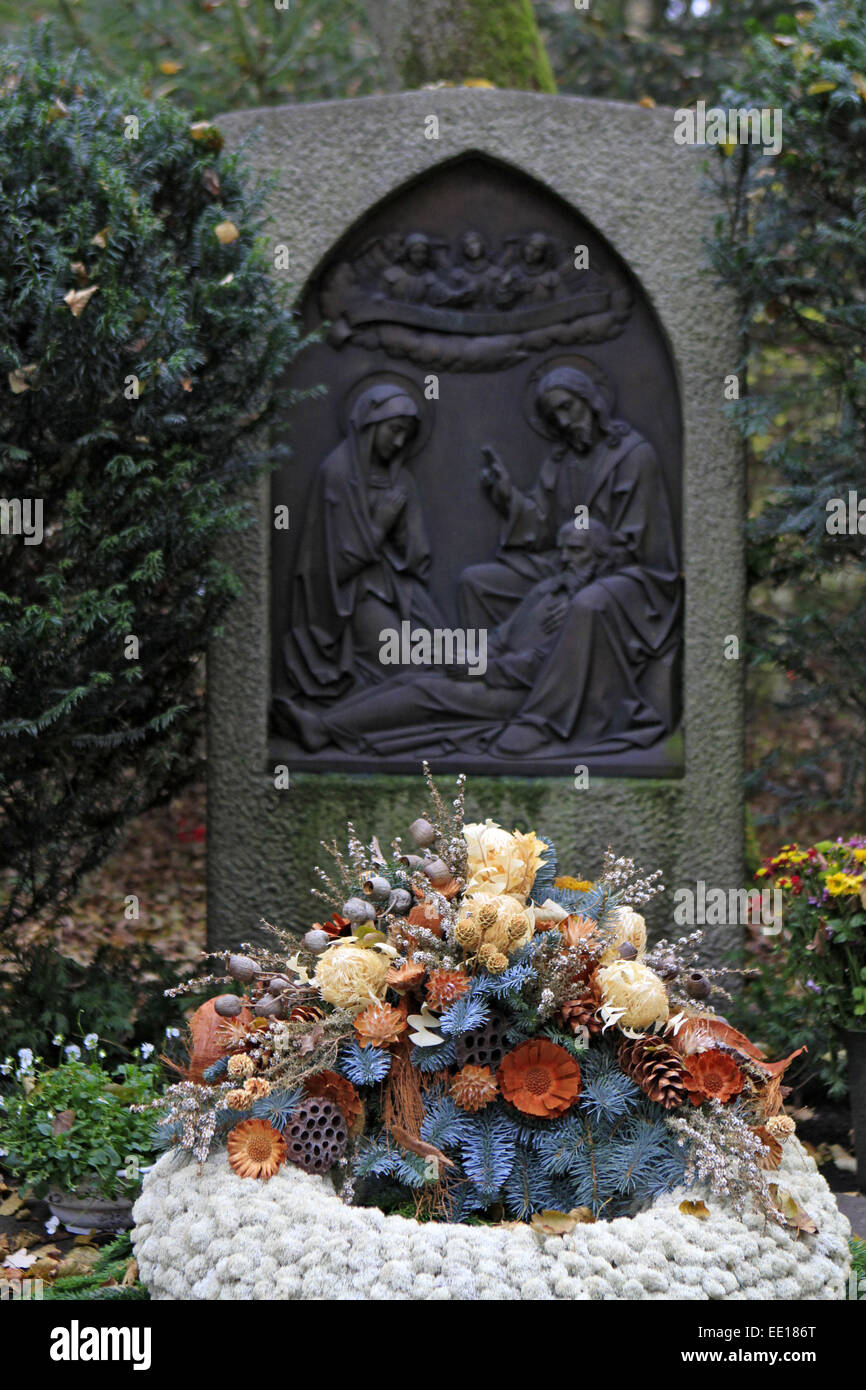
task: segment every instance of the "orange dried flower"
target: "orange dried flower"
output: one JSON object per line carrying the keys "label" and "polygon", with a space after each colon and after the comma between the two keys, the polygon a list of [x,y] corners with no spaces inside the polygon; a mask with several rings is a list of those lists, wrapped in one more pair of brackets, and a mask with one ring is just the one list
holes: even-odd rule
{"label": "orange dried flower", "polygon": [[281,1135],[266,1121],[259,1119],[250,1119],[237,1126],[229,1133],[227,1142],[228,1158],[233,1171],[242,1177],[252,1177],[267,1180],[277,1172],[286,1159],[286,1147]]}
{"label": "orange dried flower", "polygon": [[498,1080],[503,1097],[522,1112],[539,1116],[551,1117],[563,1114],[574,1104],[581,1092],[581,1074],[577,1062],[565,1049],[545,1039],[534,1039],[521,1044],[505,1056],[498,1070]]}
{"label": "orange dried flower", "polygon": [[743,1089],[745,1078],[733,1057],[720,1049],[710,1049],[703,1052],[694,1054],[685,1059],[684,1084],[693,1105],[698,1106],[705,1100],[716,1099],[724,1104]]}
{"label": "orange dried flower", "polygon": [[433,902],[426,900],[412,908],[408,916],[408,922],[412,925],[425,928],[439,938],[443,936],[441,916]]}
{"label": "orange dried flower", "polygon": [[439,969],[431,972],[426,987],[427,1002],[431,1010],[439,1012],[447,1009],[470,989],[470,978],[461,971],[451,971]]}
{"label": "orange dried flower", "polygon": [[412,991],[420,986],[426,977],[426,969],[422,964],[412,961],[408,961],[399,968],[391,967],[386,977],[386,984],[396,992],[401,994]]}
{"label": "orange dried flower", "polygon": [[270,1084],[266,1079],[258,1077],[252,1077],[244,1082],[244,1092],[250,1101],[266,1097],[270,1094],[271,1088]]}
{"label": "orange dried flower", "polygon": [[336,1105],[342,1113],[350,1129],[361,1113],[362,1109],[362,1101],[357,1091],[351,1082],[340,1074],[331,1070],[324,1070],[304,1080],[304,1093],[306,1097],[326,1099]]}
{"label": "orange dried flower", "polygon": [[311,929],[323,932],[333,939],[339,938],[350,924],[349,919],[342,916],[336,912],[325,922],[314,922]]}
{"label": "orange dried flower", "polygon": [[456,1104],[461,1108],[468,1111],[478,1111],[495,1100],[498,1093],[498,1084],[489,1067],[466,1065],[454,1076],[450,1088],[450,1092]]}
{"label": "orange dried flower", "polygon": [[371,1004],[354,1020],[354,1027],[361,1047],[372,1045],[378,1047],[386,1047],[398,1041],[401,1035],[407,1028],[406,1018],[402,1010],[387,1004]]}
{"label": "orange dried flower", "polygon": [[597,924],[593,919],[578,914],[569,916],[559,926],[563,942],[566,946],[576,946],[581,942],[592,936],[596,932]]}

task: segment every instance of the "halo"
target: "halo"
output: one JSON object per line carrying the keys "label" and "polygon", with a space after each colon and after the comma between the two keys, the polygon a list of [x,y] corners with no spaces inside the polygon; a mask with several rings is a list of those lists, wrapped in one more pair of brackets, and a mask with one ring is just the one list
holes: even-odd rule
{"label": "halo", "polygon": [[560,367],[572,367],[591,378],[599,388],[612,415],[615,409],[616,399],[615,387],[608,376],[598,364],[585,357],[573,354],[551,357],[535,367],[527,380],[524,390],[524,415],[533,430],[550,440],[557,437],[537,414],[535,406],[538,385],[543,377],[549,372]]}
{"label": "halo", "polygon": [[348,432],[349,419],[354,405],[361,395],[370,388],[377,385],[398,385],[415,404],[418,410],[419,420],[418,430],[406,454],[408,459],[421,451],[429,439],[433,424],[433,412],[428,408],[429,404],[424,397],[422,388],[410,378],[399,372],[380,371],[364,377],[354,383],[344,396],[339,411],[339,422],[341,434],[345,436]]}

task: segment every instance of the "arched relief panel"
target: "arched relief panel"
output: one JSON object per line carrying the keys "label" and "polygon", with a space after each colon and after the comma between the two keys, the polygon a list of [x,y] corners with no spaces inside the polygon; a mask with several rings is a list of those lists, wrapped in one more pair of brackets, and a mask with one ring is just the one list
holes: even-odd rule
{"label": "arched relief panel", "polygon": [[[273,477],[273,503],[289,507],[290,526],[273,534],[271,627],[273,752],[299,768],[414,771],[424,754],[438,767],[493,773],[568,773],[580,762],[599,772],[628,776],[677,775],[681,771],[680,720],[682,427],[675,368],[660,324],[635,276],[580,213],[523,172],[476,152],[442,164],[379,202],[339,240],[312,274],[301,299],[304,328],[321,330],[323,340],[302,355],[291,374],[292,387],[327,386],[327,394],[293,410],[291,460]],[[487,448],[499,458],[517,492],[483,485]],[[564,526],[584,504],[590,524],[573,545]],[[453,679],[462,636],[471,676]],[[397,649],[378,639],[389,628],[400,635]],[[404,640],[410,634],[430,632],[429,662],[423,640]]]}

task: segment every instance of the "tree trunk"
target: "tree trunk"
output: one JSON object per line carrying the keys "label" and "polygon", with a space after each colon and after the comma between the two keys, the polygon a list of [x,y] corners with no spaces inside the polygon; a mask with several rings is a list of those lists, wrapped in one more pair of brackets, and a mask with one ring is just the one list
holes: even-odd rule
{"label": "tree trunk", "polygon": [[413,89],[431,83],[447,81],[458,85],[476,80],[489,82],[496,87],[551,92],[556,90],[552,71],[540,36],[530,0],[367,0],[368,18],[381,50],[390,89],[397,90]]}

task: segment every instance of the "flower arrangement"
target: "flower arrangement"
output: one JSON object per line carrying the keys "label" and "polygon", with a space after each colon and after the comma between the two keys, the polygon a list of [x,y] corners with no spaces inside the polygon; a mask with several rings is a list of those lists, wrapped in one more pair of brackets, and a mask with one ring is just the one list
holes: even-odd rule
{"label": "flower arrangement", "polygon": [[410,826],[411,849],[397,839],[386,855],[376,838],[364,845],[349,825],[348,851],[326,845],[335,866],[314,892],[329,908],[302,939],[274,927],[275,949],[216,953],[224,970],[178,987],[176,993],[222,982],[232,986],[193,1015],[189,1075],[164,1096],[161,1128],[166,1141],[204,1161],[215,1143],[225,1145],[229,1164],[241,1177],[267,1180],[286,1163],[335,1179],[343,1200],[432,1219],[572,1223],[631,1214],[682,1182],[706,1181],[742,1211],[754,1200],[780,1225],[793,1219],[771,1177],[794,1123],[782,1114],[781,1077],[790,1059],[774,1063],[715,1011],[712,999],[725,997],[722,972],[696,968],[700,933],[650,946],[641,908],[661,889],[659,872],[643,875],[632,861],[609,852],[597,882],[559,875],[553,843],[534,833],[509,832],[491,820],[464,825],[464,778],[448,807],[427,771],[431,810]]}
{"label": "flower arrangement", "polygon": [[821,841],[804,849],[795,844],[784,845],[777,854],[766,859],[755,877],[782,893],[784,924],[778,949],[785,957],[785,974],[798,983],[798,994],[810,1016],[836,1029],[866,1029],[866,837],[854,836],[847,840]]}

